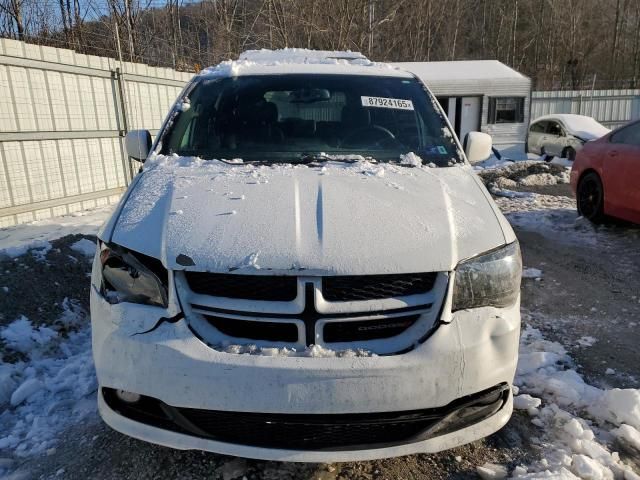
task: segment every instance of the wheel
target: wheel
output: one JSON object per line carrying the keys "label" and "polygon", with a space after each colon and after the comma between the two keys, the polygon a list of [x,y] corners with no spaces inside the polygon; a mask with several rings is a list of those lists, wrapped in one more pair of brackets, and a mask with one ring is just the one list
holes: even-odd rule
{"label": "wheel", "polygon": [[597,224],[601,223],[605,220],[604,207],[604,190],[601,179],[596,172],[591,172],[584,175],[580,180],[576,191],[577,203],[577,208],[580,215]]}
{"label": "wheel", "polygon": [[550,162],[553,158],[553,156],[546,153],[545,148],[543,147],[541,147],[541,156],[545,162]]}
{"label": "wheel", "polygon": [[562,152],[562,158],[565,158],[571,161],[575,161],[576,152],[574,148],[570,147],[566,147]]}

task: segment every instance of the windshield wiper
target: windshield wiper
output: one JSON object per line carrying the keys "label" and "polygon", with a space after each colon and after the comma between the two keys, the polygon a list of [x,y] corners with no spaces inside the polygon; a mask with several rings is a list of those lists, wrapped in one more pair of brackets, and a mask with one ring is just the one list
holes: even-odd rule
{"label": "windshield wiper", "polygon": [[299,163],[305,164],[320,163],[330,161],[349,163],[355,163],[363,159],[363,158],[371,161],[373,159],[369,157],[364,157],[360,155],[329,155],[323,152],[316,153],[303,153],[298,156]]}

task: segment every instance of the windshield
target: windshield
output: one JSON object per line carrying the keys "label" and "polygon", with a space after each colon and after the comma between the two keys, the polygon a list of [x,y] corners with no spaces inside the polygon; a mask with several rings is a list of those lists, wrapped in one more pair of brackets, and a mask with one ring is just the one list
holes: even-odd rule
{"label": "windshield", "polygon": [[187,102],[182,104],[162,140],[162,153],[201,157],[205,159],[241,159],[245,161],[294,162],[306,157],[346,158],[350,155],[359,155],[381,161],[398,161],[402,155],[412,152],[422,158],[423,163],[446,166],[462,162],[452,135],[441,114],[421,84],[416,79],[349,75],[291,75],[274,76],[264,75],[201,79],[190,91]]}

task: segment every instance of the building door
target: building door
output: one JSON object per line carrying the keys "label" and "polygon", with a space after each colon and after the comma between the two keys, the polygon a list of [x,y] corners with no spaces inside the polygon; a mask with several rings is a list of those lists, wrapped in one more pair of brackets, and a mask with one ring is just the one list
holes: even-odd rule
{"label": "building door", "polygon": [[461,97],[457,99],[459,103],[456,110],[460,112],[459,121],[455,125],[456,132],[461,142],[464,142],[464,139],[467,133],[474,131],[480,131],[481,109],[481,103],[482,97]]}
{"label": "building door", "polygon": [[481,107],[482,97],[436,97],[439,102],[453,127],[456,134],[462,143],[466,134],[472,131],[480,131],[481,122]]}
{"label": "building door", "polygon": [[445,114],[448,118],[453,127],[455,125],[456,119],[456,107],[458,98],[454,97],[437,97],[437,100],[441,106]]}

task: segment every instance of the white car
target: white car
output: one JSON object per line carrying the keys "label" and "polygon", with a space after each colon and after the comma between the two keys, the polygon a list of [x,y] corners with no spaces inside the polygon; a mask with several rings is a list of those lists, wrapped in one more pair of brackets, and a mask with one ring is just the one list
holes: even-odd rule
{"label": "white car", "polygon": [[527,136],[525,148],[527,152],[551,158],[556,157],[565,158],[571,161],[575,159],[576,152],[588,141],[598,139],[611,131],[591,117],[573,114],[553,114],[539,117],[531,122]]}
{"label": "white car", "polygon": [[319,462],[363,460],[447,449],[485,437],[501,428],[512,415],[512,385],[518,356],[521,261],[517,238],[468,162],[488,158],[491,138],[477,131],[468,136],[465,155],[431,92],[412,74],[345,53],[287,50],[253,52],[200,73],[182,92],[152,146],[148,131],[131,132],[126,139],[129,154],[145,163],[108,222],[101,228],[91,281],[93,352],[99,384],[99,410],[106,424],[130,436],[179,449],[196,449],[259,459]]}

